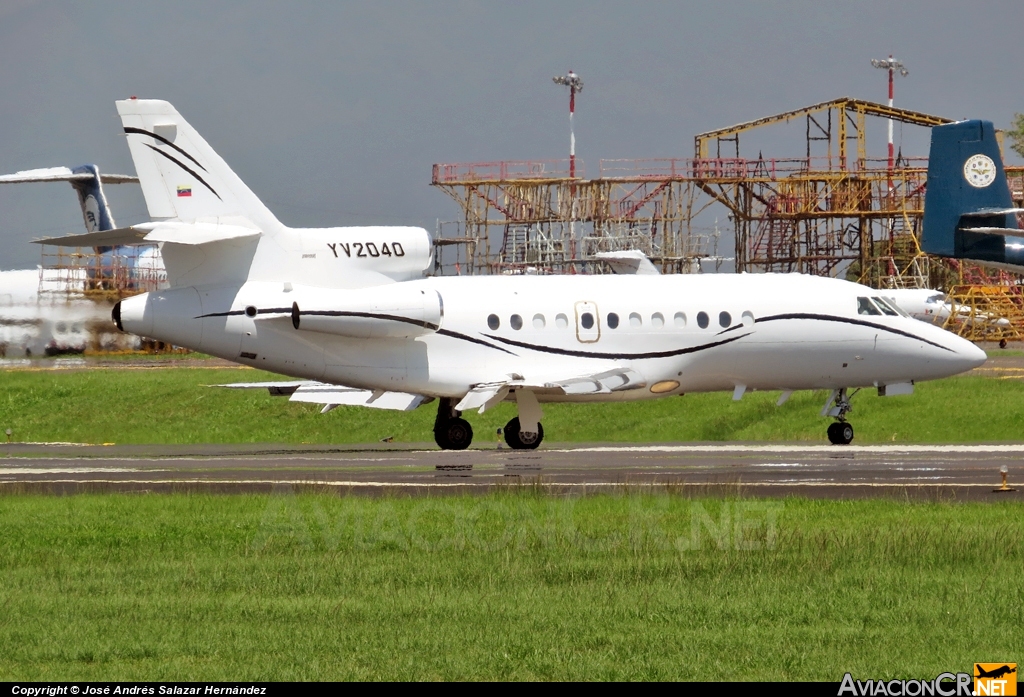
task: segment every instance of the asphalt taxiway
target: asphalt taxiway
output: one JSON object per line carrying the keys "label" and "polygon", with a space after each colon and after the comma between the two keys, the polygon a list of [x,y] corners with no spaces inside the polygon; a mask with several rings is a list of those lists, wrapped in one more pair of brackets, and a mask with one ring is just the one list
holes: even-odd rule
{"label": "asphalt taxiway", "polygon": [[484,492],[502,488],[532,487],[556,494],[639,491],[671,491],[675,493],[769,497],[792,495],[834,498],[892,497],[937,500],[1021,500],[1021,492],[993,493],[1000,484],[1000,467],[1007,467],[1010,485],[1024,481],[1024,445],[885,445],[839,446],[804,444],[690,443],[686,444],[554,446],[531,452],[491,448],[452,452],[431,447],[388,444],[360,447],[245,445],[215,446],[95,446],[68,444],[0,444],[0,491],[71,493],[91,491],[199,491],[223,493],[267,492],[288,488],[359,494],[401,493],[411,495]]}

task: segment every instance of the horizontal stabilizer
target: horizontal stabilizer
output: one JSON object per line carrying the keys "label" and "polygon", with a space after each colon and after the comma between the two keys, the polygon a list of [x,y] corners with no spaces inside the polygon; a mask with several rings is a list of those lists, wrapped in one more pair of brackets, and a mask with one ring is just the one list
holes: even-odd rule
{"label": "horizontal stabilizer", "polygon": [[275,382],[234,383],[211,386],[235,389],[267,389],[273,396],[290,396],[290,401],[323,404],[333,408],[340,405],[356,406],[403,411],[413,410],[426,400],[425,396],[399,392],[362,390],[312,381],[284,381]]}
{"label": "horizontal stabilizer", "polygon": [[992,227],[973,227],[969,228],[959,228],[963,231],[984,234],[1024,237],[1024,230],[1014,228]]}
{"label": "horizontal stabilizer", "polygon": [[168,221],[144,223],[128,227],[92,233],[38,239],[32,241],[37,244],[71,247],[120,246],[156,244],[162,242],[189,245],[200,245],[227,240],[259,236],[261,231],[237,225],[206,223],[186,223]]}
{"label": "horizontal stabilizer", "polygon": [[626,250],[624,251],[602,252],[593,255],[596,259],[606,262],[616,274],[655,275],[660,275],[659,271],[641,250]]}
{"label": "horizontal stabilizer", "polygon": [[[95,178],[91,172],[73,172],[69,167],[53,167],[22,171],[6,175],[0,175],[0,183],[21,183],[59,181],[89,181]],[[137,183],[139,178],[131,175],[111,174],[100,174],[101,183],[115,184],[122,183]]]}
{"label": "horizontal stabilizer", "polygon": [[31,240],[36,244],[70,247],[87,247],[120,246],[148,244],[144,238],[149,231],[130,227],[81,234]]}
{"label": "horizontal stabilizer", "polygon": [[987,217],[997,215],[1001,215],[1020,214],[1024,213],[1024,208],[984,208],[973,211],[965,212],[961,214],[964,217]]}

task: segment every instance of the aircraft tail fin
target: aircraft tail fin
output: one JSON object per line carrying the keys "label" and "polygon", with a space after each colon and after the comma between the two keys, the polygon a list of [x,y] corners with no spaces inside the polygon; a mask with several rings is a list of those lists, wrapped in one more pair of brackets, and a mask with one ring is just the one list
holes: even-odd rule
{"label": "aircraft tail fin", "polygon": [[115,229],[116,225],[103,189],[103,183],[122,183],[137,182],[138,179],[129,175],[101,174],[96,164],[86,164],[74,168],[62,167],[53,167],[22,171],[7,175],[0,176],[0,184],[9,183],[21,183],[66,181],[70,183],[78,195],[86,229],[90,233]]}
{"label": "aircraft tail fin", "polygon": [[274,235],[281,226],[275,217],[188,122],[167,101],[132,99],[116,102],[150,215],[153,219],[176,219],[186,223],[199,221],[243,224],[242,218],[266,234]]}
{"label": "aircraft tail fin", "polygon": [[1007,246],[1005,236],[1024,235],[1018,228],[1016,214],[1024,210],[1014,209],[993,124],[988,121],[970,120],[933,127],[928,170],[921,248],[927,253],[947,257],[971,259],[976,261],[1019,264],[1014,244]]}

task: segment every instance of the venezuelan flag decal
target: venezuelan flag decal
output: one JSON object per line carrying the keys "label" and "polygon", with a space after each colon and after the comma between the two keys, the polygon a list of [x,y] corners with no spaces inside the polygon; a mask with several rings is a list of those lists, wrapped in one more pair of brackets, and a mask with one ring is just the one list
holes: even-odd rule
{"label": "venezuelan flag decal", "polygon": [[191,197],[192,193],[191,186],[179,185],[177,188],[177,197]]}

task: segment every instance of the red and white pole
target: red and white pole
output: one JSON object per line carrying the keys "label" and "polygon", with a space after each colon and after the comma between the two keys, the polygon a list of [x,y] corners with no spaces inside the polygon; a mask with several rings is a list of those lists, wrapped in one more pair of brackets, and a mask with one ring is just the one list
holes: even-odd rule
{"label": "red and white pole", "polygon": [[[888,124],[888,169],[891,171],[894,167],[894,158],[893,119],[889,117]],[[888,107],[893,108],[894,88],[894,62],[893,57],[890,53],[889,59],[888,80]]]}
{"label": "red and white pole", "polygon": [[[569,162],[570,178],[575,178],[575,142],[573,122],[574,112],[575,96],[576,90],[575,85],[570,85],[569,117],[570,133],[570,158]],[[573,76],[571,69],[568,75]]]}
{"label": "red and white pole", "polygon": [[562,76],[554,77],[553,80],[556,84],[568,87],[570,96],[569,107],[570,145],[570,178],[575,178],[576,174],[575,161],[575,141],[573,124],[575,105],[575,95],[582,91],[583,81],[571,69],[566,76]]}

